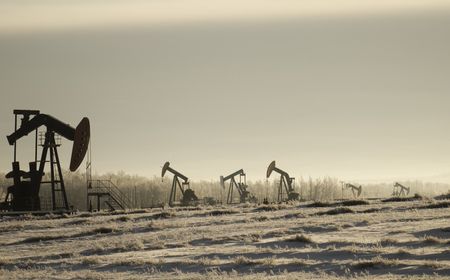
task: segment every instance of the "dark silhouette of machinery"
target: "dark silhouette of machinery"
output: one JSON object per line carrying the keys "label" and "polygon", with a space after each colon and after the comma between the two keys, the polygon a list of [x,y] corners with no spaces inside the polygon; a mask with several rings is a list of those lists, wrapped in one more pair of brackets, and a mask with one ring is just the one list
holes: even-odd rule
{"label": "dark silhouette of machinery", "polygon": [[[234,203],[233,198],[233,192],[235,188],[238,191],[239,195],[239,203],[245,203],[249,202],[252,203],[256,203],[257,201],[256,197],[247,190],[248,186],[246,183],[246,175],[242,169],[241,169],[225,177],[220,175],[220,183],[223,188],[225,188],[225,182],[230,181],[227,197],[227,204],[231,204]],[[237,182],[235,178],[239,175],[239,182]]]}
{"label": "dark silhouette of machinery", "polygon": [[407,196],[410,192],[410,188],[403,185],[397,182],[396,181],[393,187],[393,193],[392,195],[396,197]]}
{"label": "dark silhouette of machinery", "polygon": [[87,209],[91,211],[95,210],[99,211],[106,208],[103,207],[105,206],[111,211],[120,210],[124,210],[132,208],[134,206],[132,202],[128,196],[118,187],[110,180],[94,180],[90,179],[88,182],[87,193]]}
{"label": "dark silhouette of machinery", "polygon": [[[189,206],[198,204],[198,198],[190,187],[189,181],[188,177],[185,176],[179,172],[170,167],[170,163],[166,162],[162,169],[162,178],[167,171],[174,175],[170,194],[169,199],[169,206],[175,206],[177,189],[178,187],[181,193],[181,197],[180,204],[183,206]],[[180,183],[180,179],[182,180]]]}
{"label": "dark silhouette of machinery", "polygon": [[[90,136],[90,126],[88,118],[83,118],[76,128],[72,127],[49,115],[43,114],[36,110],[14,110],[15,120],[15,131],[7,137],[9,144],[14,146],[14,160],[12,164],[12,171],[5,176],[13,179],[14,184],[7,189],[7,194],[4,202],[1,203],[0,209],[10,211],[39,211],[43,209],[40,194],[41,187],[46,184],[51,186],[51,208],[45,210],[69,210],[69,206],[66,193],[58,151],[60,144],[55,139],[57,134],[73,142],[72,152],[69,171],[76,171],[83,160],[87,150]],[[19,169],[20,165],[16,157],[17,141],[28,134],[33,131],[36,131],[35,144],[35,161],[29,163],[29,173]],[[42,126],[46,126],[46,131],[41,143],[42,149],[41,159],[37,161],[37,139],[38,129]],[[46,163],[49,163],[50,176],[45,177],[45,181],[43,181]],[[22,115],[22,121],[19,128],[17,128],[17,117]]]}
{"label": "dark silhouette of machinery", "polygon": [[354,198],[359,198],[362,192],[362,187],[361,185],[358,187],[350,183],[343,183],[342,189],[343,193],[345,189],[348,190],[350,189]]}
{"label": "dark silhouette of machinery", "polygon": [[[299,200],[300,196],[298,192],[295,192],[294,187],[294,182],[295,178],[291,177],[290,177],[288,173],[276,167],[276,165],[275,161],[272,161],[268,167],[266,175],[266,178],[269,178],[272,172],[276,172],[280,174],[281,175],[278,190],[278,202],[291,201]],[[284,194],[283,188],[286,192]],[[284,196],[287,194],[287,197]]]}
{"label": "dark silhouette of machinery", "polygon": [[118,210],[124,210],[136,207],[133,203],[129,196],[125,193],[117,186],[110,180],[100,179],[94,180],[92,177],[92,155],[91,150],[92,146],[89,144],[89,149],[87,153],[86,160],[86,175],[87,197],[87,206],[86,208],[90,211],[106,209],[113,211]]}

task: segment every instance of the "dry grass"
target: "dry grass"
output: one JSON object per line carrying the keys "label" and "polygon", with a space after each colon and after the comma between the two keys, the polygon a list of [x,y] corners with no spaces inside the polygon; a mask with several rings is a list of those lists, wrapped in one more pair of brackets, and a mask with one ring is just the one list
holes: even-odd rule
{"label": "dry grass", "polygon": [[0,267],[3,266],[8,265],[13,263],[14,262],[10,259],[4,258],[5,257],[0,257]]}
{"label": "dry grass", "polygon": [[269,204],[271,205],[266,205],[258,207],[259,208],[254,209],[255,212],[274,211],[283,210],[288,208],[289,207],[285,204]]}
{"label": "dry grass", "polygon": [[437,237],[431,236],[426,236],[428,235],[421,237],[421,241],[426,244],[435,245],[443,244],[447,243],[447,241],[443,239],[441,239]]}
{"label": "dry grass", "polygon": [[138,258],[134,258],[132,259],[122,259],[114,262],[113,264],[119,266],[133,267],[136,266],[159,266],[164,264],[165,260],[163,258],[151,259]]}
{"label": "dry grass", "polygon": [[248,258],[244,256],[238,256],[233,259],[232,258],[232,263],[233,263],[237,265],[254,265],[258,264],[257,262],[252,259]]}
{"label": "dry grass", "polygon": [[391,238],[384,238],[380,240],[380,244],[383,246],[387,246],[392,245],[399,244],[399,241],[395,239]]}
{"label": "dry grass", "polygon": [[152,219],[168,219],[176,216],[176,213],[173,211],[165,211],[158,213],[151,216]]}
{"label": "dry grass", "polygon": [[245,241],[256,242],[260,241],[262,238],[262,234],[260,233],[251,233],[247,235],[247,239],[245,239]]}
{"label": "dry grass", "polygon": [[397,260],[385,259],[380,256],[377,256],[369,260],[359,260],[351,265],[355,268],[363,270],[370,269],[388,267],[396,266],[399,265],[399,261]]}
{"label": "dry grass", "polygon": [[405,248],[401,248],[397,250],[397,254],[404,255],[412,255],[412,253],[406,249]]}
{"label": "dry grass", "polygon": [[238,256],[231,260],[233,264],[241,266],[241,265],[246,266],[260,265],[269,266],[274,266],[276,262],[276,258],[272,257],[268,258],[255,259],[251,259],[247,257],[243,256]]}
{"label": "dry grass", "polygon": [[98,265],[102,263],[102,261],[104,261],[101,257],[97,256],[90,256],[88,257],[84,257],[80,259],[80,263],[84,265]]}
{"label": "dry grass", "polygon": [[422,264],[422,266],[434,269],[439,269],[447,267],[447,266],[443,264],[438,261],[434,260],[427,260],[429,261],[424,261]]}
{"label": "dry grass", "polygon": [[212,258],[202,257],[198,259],[197,258],[196,263],[203,266],[208,266],[219,265],[221,263],[219,259],[217,258]]}
{"label": "dry grass", "polygon": [[118,222],[125,222],[132,221],[132,219],[128,216],[123,216],[113,219],[113,221]]}
{"label": "dry grass", "polygon": [[267,216],[259,216],[255,217],[252,217],[252,220],[260,222],[263,222],[269,220],[269,217]]}
{"label": "dry grass", "polygon": [[[204,207],[200,210],[161,211],[154,209],[144,213],[109,216],[102,212],[87,218],[80,218],[80,215],[66,218],[17,220],[11,219],[0,221],[2,239],[8,242],[5,246],[0,246],[0,278],[33,279],[95,279],[100,275],[106,279],[199,279],[210,280],[235,278],[242,279],[326,279],[393,279],[444,279],[448,270],[446,246],[448,239],[425,236],[424,232],[437,232],[445,237],[448,216],[447,209],[421,210],[416,207],[428,204],[425,200],[412,203],[382,205],[387,210],[371,214],[360,214],[366,207],[358,207],[358,211],[351,215],[327,216],[317,216],[316,211],[331,210],[341,214],[342,207],[323,209],[300,208],[296,205],[269,205],[272,210],[258,213],[261,207],[246,209],[236,206]],[[381,205],[379,201],[371,202],[372,209]],[[219,211],[224,215],[213,216],[208,213]],[[29,243],[16,243],[21,240],[33,241]],[[294,219],[298,214],[302,214],[302,219]],[[51,267],[57,268],[57,273],[51,272]],[[423,274],[435,276],[427,278]],[[411,236],[424,236],[418,239]],[[218,274],[209,274],[214,270]],[[392,256],[399,260],[391,260]]]}

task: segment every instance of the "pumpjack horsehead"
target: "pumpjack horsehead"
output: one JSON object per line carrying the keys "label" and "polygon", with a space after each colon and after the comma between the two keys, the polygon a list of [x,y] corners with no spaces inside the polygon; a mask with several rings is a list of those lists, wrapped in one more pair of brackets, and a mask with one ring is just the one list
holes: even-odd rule
{"label": "pumpjack horsehead", "polygon": [[[15,120],[15,131],[7,137],[9,144],[14,146],[14,160],[12,163],[12,171],[7,174],[6,178],[13,178],[13,185],[8,187],[6,198],[0,205],[0,210],[7,211],[42,211],[40,194],[41,188],[44,184],[50,185],[51,189],[51,209],[44,210],[70,210],[66,193],[58,151],[60,144],[55,141],[55,135],[57,134],[73,142],[72,151],[69,170],[73,172],[76,171],[82,162],[87,152],[90,138],[90,125],[88,117],[83,118],[75,128],[47,114],[42,114],[36,110],[14,110]],[[29,163],[29,171],[27,172],[20,169],[20,165],[16,157],[16,150],[18,140],[34,131],[36,132],[35,141],[35,161]],[[42,144],[42,152],[39,162],[37,159],[37,138],[38,129],[42,126],[46,126],[45,137]],[[43,181],[46,163],[50,164],[50,176]],[[18,116],[22,116],[22,121],[19,129],[17,126],[17,120]]]}

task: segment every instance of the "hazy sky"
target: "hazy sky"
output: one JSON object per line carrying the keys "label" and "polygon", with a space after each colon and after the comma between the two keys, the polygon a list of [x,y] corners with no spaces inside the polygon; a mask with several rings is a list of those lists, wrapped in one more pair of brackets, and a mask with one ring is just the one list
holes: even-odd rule
{"label": "hazy sky", "polygon": [[[244,167],[250,179],[264,179],[266,167],[273,160],[296,177],[329,175],[349,180],[420,178],[450,173],[450,3],[446,1],[230,1],[166,0],[162,1],[0,1],[0,136],[0,170],[10,170],[12,151],[5,138],[13,129],[12,110],[16,108],[39,109],[75,126],[84,115],[91,119],[94,170],[101,172],[122,170],[149,177],[160,174],[160,168],[166,160],[192,179],[217,179],[221,175]],[[32,156],[28,148],[19,150],[23,167]],[[63,160],[67,169],[71,143],[64,141]],[[21,141],[21,148],[29,145],[28,141]]]}

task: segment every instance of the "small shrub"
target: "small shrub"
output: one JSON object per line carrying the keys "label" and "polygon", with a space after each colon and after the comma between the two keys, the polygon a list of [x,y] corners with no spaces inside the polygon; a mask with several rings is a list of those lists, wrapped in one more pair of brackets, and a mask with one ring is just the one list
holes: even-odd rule
{"label": "small shrub", "polygon": [[259,212],[270,211],[274,211],[279,210],[277,205],[265,205],[260,207],[259,207],[254,210],[254,211]]}
{"label": "small shrub", "polygon": [[423,200],[426,198],[421,195],[416,193],[414,196],[410,197],[393,197],[386,199],[380,201],[384,202],[403,202],[412,201]]}
{"label": "small shrub", "polygon": [[428,261],[424,261],[424,264],[423,262],[422,266],[427,267],[434,269],[439,269],[445,267],[445,265],[441,263],[436,260],[426,260]]}
{"label": "small shrub", "polygon": [[171,211],[164,211],[153,215],[152,218],[155,219],[167,219],[173,217],[177,216],[176,215],[175,212]]}
{"label": "small shrub", "polygon": [[315,215],[336,215],[340,214],[355,213],[352,209],[345,207],[338,207],[324,212],[320,212]]}
{"label": "small shrub", "polygon": [[363,211],[358,211],[358,213],[375,213],[380,212],[383,210],[379,208],[369,208],[371,209],[361,210]]}
{"label": "small shrub", "polygon": [[95,257],[85,257],[81,259],[81,264],[88,265],[97,265],[101,263],[101,259],[99,257],[93,256]]}
{"label": "small shrub", "polygon": [[149,211],[145,209],[136,209],[134,210],[130,210],[126,212],[129,214],[141,214],[146,213]]}
{"label": "small shrub", "polygon": [[114,220],[114,221],[121,222],[126,222],[131,220],[131,218],[127,216],[123,216],[119,217],[115,219]]}
{"label": "small shrub", "polygon": [[238,256],[234,258],[233,263],[237,265],[255,265],[259,263],[251,259],[244,256]]}
{"label": "small shrub", "polygon": [[90,220],[88,219],[78,219],[70,221],[69,221],[64,224],[66,225],[79,225],[88,224]]}
{"label": "small shrub", "polygon": [[190,260],[188,262],[189,264],[205,266],[219,265],[220,264],[220,260],[219,258],[215,258],[201,257],[201,258]]}
{"label": "small shrub", "polygon": [[94,216],[93,215],[93,214],[89,212],[84,212],[86,213],[82,213],[77,217],[85,218]]}
{"label": "small shrub", "polygon": [[384,246],[398,244],[399,242],[398,240],[390,238],[385,238],[381,240],[380,243],[380,244]]}
{"label": "small shrub", "polygon": [[406,255],[411,255],[411,253],[407,250],[403,248],[399,248],[401,249],[398,249],[397,254]]}
{"label": "small shrub", "polygon": [[143,241],[139,239],[131,239],[133,240],[128,240],[118,243],[115,249],[122,252],[133,251],[139,251],[144,249],[145,247]]}
{"label": "small shrub", "polygon": [[253,234],[249,234],[248,236],[251,242],[256,242],[260,241],[262,237],[261,234],[257,233],[251,233]]}
{"label": "small shrub", "polygon": [[435,197],[434,199],[439,200],[445,200],[450,199],[450,190],[447,194],[443,194]]}
{"label": "small shrub", "polygon": [[225,209],[227,210],[215,210],[211,211],[208,213],[206,213],[210,216],[214,216],[227,215],[239,213],[238,211],[229,209]]}
{"label": "small shrub", "polygon": [[0,267],[3,266],[10,264],[14,263],[12,261],[12,260],[1,257],[0,258]]}
{"label": "small shrub", "polygon": [[449,208],[450,206],[450,201],[444,201],[446,202],[434,203],[428,205],[417,207],[420,209],[432,209],[445,208]]}
{"label": "small shrub", "polygon": [[30,237],[25,239],[17,243],[33,243],[46,241],[57,240],[65,237],[63,236],[32,236],[34,237]]}
{"label": "small shrub", "polygon": [[380,267],[378,268],[398,265],[398,261],[396,260],[391,260],[385,259],[379,256],[375,257],[370,260],[360,260],[354,264],[353,265],[354,268],[359,269],[366,269],[375,268]]}
{"label": "small shrub", "polygon": [[267,257],[269,258],[264,258],[261,260],[260,261],[262,265],[269,266],[275,266],[276,262],[276,258],[274,257]]}
{"label": "small shrub", "polygon": [[95,228],[94,230],[90,231],[95,234],[106,234],[111,233],[115,231],[116,231],[116,229],[111,227],[98,227],[100,228]]}
{"label": "small shrub", "polygon": [[308,265],[307,261],[303,259],[296,258],[292,258],[294,259],[291,259],[290,264],[298,266],[304,266]]}
{"label": "small shrub", "polygon": [[347,201],[343,201],[342,200],[341,205],[346,206],[353,206],[364,205],[368,205],[371,203],[365,200],[345,200]]}
{"label": "small shrub", "polygon": [[450,227],[445,227],[447,228],[442,228],[441,231],[446,232],[450,232]]}
{"label": "small shrub", "polygon": [[323,207],[332,207],[333,205],[332,203],[326,202],[317,201],[312,203],[311,203],[307,205],[304,206],[310,208]]}
{"label": "small shrub", "polygon": [[267,216],[259,216],[251,218],[256,221],[261,222],[269,220],[269,217]]}
{"label": "small shrub", "polygon": [[315,243],[311,238],[303,234],[302,234],[286,239],[287,242],[293,242],[308,243],[312,244]]}
{"label": "small shrub", "polygon": [[433,236],[424,236],[422,239],[423,243],[430,244],[440,244],[445,243],[444,240],[441,239]]}

